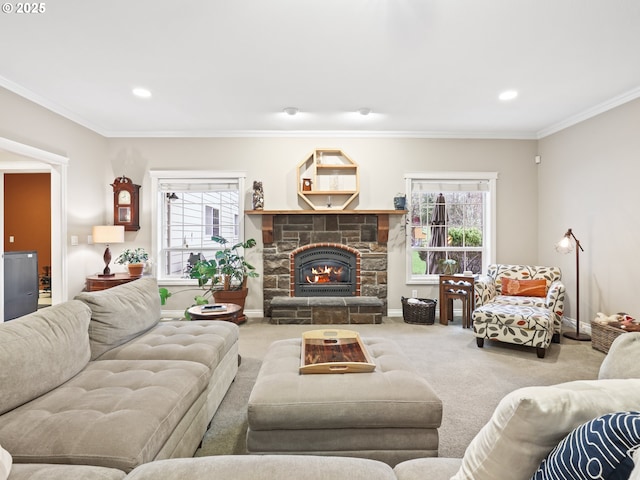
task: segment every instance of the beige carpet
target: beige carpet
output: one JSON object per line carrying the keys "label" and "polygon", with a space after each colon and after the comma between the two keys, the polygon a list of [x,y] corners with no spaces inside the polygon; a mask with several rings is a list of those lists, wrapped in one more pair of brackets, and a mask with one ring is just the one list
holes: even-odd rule
{"label": "beige carpet", "polygon": [[[363,336],[379,336],[392,339],[398,343],[409,358],[413,361],[418,372],[427,379],[444,403],[443,422],[439,430],[440,442],[439,452],[441,457],[461,457],[470,441],[490,417],[500,399],[507,393],[524,386],[545,385],[580,379],[595,379],[604,354],[591,348],[591,342],[577,342],[562,337],[561,344],[552,344],[544,359],[538,359],[534,349],[487,341],[483,349],[478,348],[470,330],[461,328],[459,320],[448,326],[436,325],[412,325],[404,323],[401,318],[385,318],[382,325],[361,325],[339,326],[357,331]],[[240,350],[242,361],[239,372],[214,419],[196,456],[228,454],[245,454],[246,412],[248,397],[267,348],[274,340],[297,337],[304,331],[323,328],[336,328],[332,326],[269,325],[265,319],[250,319],[240,329]]]}

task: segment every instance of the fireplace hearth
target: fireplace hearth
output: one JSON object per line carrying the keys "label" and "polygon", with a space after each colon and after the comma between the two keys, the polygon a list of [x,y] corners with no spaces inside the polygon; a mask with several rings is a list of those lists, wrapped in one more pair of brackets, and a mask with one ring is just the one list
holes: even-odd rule
{"label": "fireplace hearth", "polygon": [[291,296],[302,297],[351,296],[359,296],[359,264],[360,256],[359,252],[344,245],[335,244],[333,245],[322,244],[306,246],[291,252],[292,262],[291,277],[294,281]]}

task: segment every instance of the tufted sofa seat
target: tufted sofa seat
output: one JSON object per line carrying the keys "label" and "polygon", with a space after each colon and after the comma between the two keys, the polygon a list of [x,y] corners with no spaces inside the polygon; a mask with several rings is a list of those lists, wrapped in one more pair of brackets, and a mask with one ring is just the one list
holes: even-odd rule
{"label": "tufted sofa seat", "polygon": [[209,423],[235,376],[238,368],[238,326],[229,322],[212,321],[190,322],[160,322],[160,302],[156,280],[145,278],[101,292],[83,292],[75,299],[0,325],[0,398],[0,445],[11,453],[14,464],[66,464],[104,467],[125,473],[142,464],[158,459],[192,456],[200,443]]}

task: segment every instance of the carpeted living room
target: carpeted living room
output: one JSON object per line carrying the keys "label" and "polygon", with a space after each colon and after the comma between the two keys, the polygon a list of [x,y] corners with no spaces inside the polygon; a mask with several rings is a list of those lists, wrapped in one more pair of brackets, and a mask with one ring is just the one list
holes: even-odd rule
{"label": "carpeted living room", "polygon": [[640,298],[637,294],[637,193],[640,111],[640,1],[628,0],[602,2],[471,0],[242,0],[43,2],[8,2],[2,4],[0,39],[6,46],[0,66],[0,201],[3,211],[0,274],[0,480],[275,480],[420,480],[541,480],[602,478],[640,480]]}
{"label": "carpeted living room", "polygon": [[[542,361],[534,361],[526,347],[504,344],[483,350],[478,349],[471,331],[462,328],[460,318],[456,316],[456,321],[449,325],[418,325],[405,323],[402,318],[385,318],[381,325],[349,325],[349,329],[359,332],[361,336],[382,336],[398,343],[416,369],[433,387],[443,403],[442,425],[439,429],[439,455],[448,458],[461,458],[472,439],[489,419],[498,403],[506,394],[521,387],[551,385],[569,381],[595,379],[605,354],[592,348],[590,343],[565,340],[559,349],[555,349]],[[214,418],[212,423],[196,456],[232,454],[246,454],[247,405],[250,393],[265,353],[272,342],[287,338],[298,338],[305,331],[315,328],[328,328],[332,326],[284,325],[273,326],[268,319],[253,318],[241,326],[240,343],[241,364],[237,375]]]}

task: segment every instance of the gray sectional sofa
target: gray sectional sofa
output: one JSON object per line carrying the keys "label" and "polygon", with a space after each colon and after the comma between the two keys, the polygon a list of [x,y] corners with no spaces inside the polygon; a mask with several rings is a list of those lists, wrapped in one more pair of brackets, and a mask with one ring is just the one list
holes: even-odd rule
{"label": "gray sectional sofa", "polygon": [[[520,388],[504,397],[488,422],[469,445],[462,460],[432,457],[404,461],[393,468],[379,461],[359,458],[299,455],[253,455],[188,458],[194,451],[220,395],[212,395],[211,389],[228,388],[227,380],[211,380],[218,370],[225,379],[236,369],[237,327],[230,323],[221,328],[232,336],[209,332],[218,322],[140,323],[137,335],[132,336],[128,322],[115,323],[108,313],[117,310],[136,317],[142,315],[139,301],[120,306],[121,299],[143,294],[135,288],[150,291],[155,285],[133,282],[128,289],[106,291],[112,294],[80,294],[79,299],[17,321],[0,324],[0,361],[12,367],[0,369],[0,480],[125,480],[172,480],[195,479],[240,480],[325,480],[329,479],[372,480],[529,480],[547,454],[574,428],[605,413],[640,411],[640,333],[629,333],[616,338],[604,360],[597,380],[569,382],[553,386]],[[202,360],[198,351],[217,351],[218,359]],[[640,462],[640,443],[630,449],[637,466]],[[628,477],[640,480],[640,465]],[[217,364],[212,376],[208,376],[210,361]],[[94,351],[97,356],[90,360],[89,337]],[[95,318],[89,327],[90,311]],[[99,346],[113,345],[104,351]]]}
{"label": "gray sectional sofa", "polygon": [[153,279],[145,278],[101,292],[83,292],[73,300],[0,325],[0,445],[12,454],[14,464],[67,464],[106,467],[127,473],[139,465],[160,459],[192,456],[198,447],[210,421],[236,375],[238,367],[238,326],[229,322],[212,321],[186,322],[174,321],[160,322],[160,304],[157,285]]}

